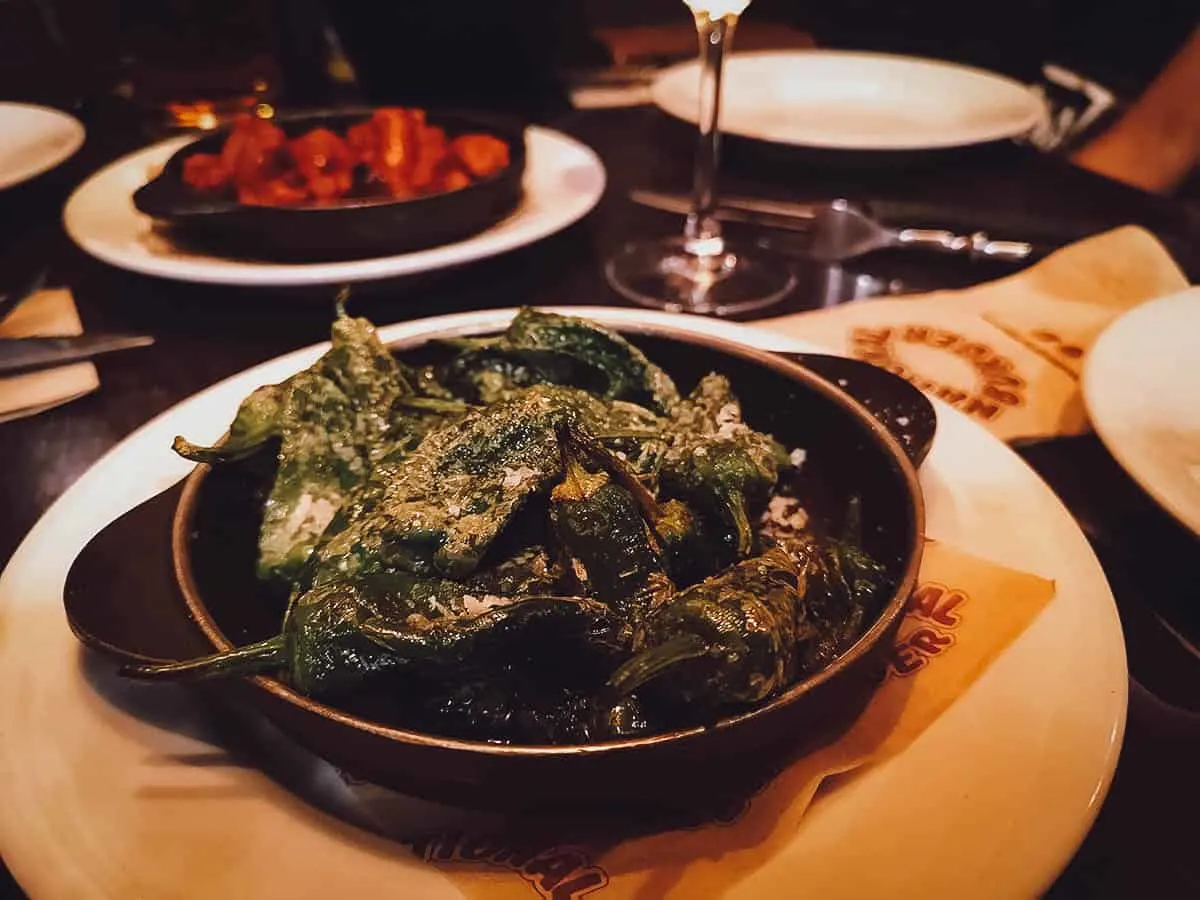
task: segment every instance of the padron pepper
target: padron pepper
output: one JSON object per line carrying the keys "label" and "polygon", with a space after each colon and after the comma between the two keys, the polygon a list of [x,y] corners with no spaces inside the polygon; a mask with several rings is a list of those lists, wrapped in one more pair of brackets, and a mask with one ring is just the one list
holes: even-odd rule
{"label": "padron pepper", "polygon": [[409,449],[429,423],[429,411],[414,416],[396,416],[397,401],[413,392],[396,361],[378,338],[370,322],[345,314],[344,295],[340,296],[329,349],[315,364],[280,383],[256,389],[242,404],[225,438],[214,447],[198,447],[179,437],[173,445],[178,453],[197,462],[216,463],[248,455],[273,438],[278,438],[277,467],[260,530],[258,566],[260,577],[293,580],[341,506],[368,478],[376,461]]}
{"label": "padron pepper", "polygon": [[579,388],[601,396],[607,388],[608,380],[606,373],[564,351],[511,347],[501,338],[486,339],[456,339],[445,342],[460,349],[458,354],[438,370],[439,381],[468,401],[486,405],[511,398],[518,390],[537,384],[555,384]]}
{"label": "padron pepper", "polygon": [[678,404],[673,413],[669,431],[670,442],[659,474],[660,488],[664,496],[683,499],[716,519],[723,529],[722,539],[736,558],[744,558],[753,550],[754,534],[751,518],[755,510],[764,504],[778,480],[780,449],[771,437],[751,429],[742,421],[741,408],[725,376],[710,374],[701,381],[687,399]]}
{"label": "padron pepper", "polygon": [[[827,666],[858,639],[866,622],[877,611],[876,606],[890,584],[886,569],[861,547],[861,505],[858,497],[851,498],[840,537],[819,539],[808,530],[794,526],[796,515],[767,518],[760,531],[764,543],[777,547],[790,555],[805,578],[807,585],[797,625],[798,657],[800,672],[815,672]],[[799,505],[798,501],[781,497],[771,502],[780,506]]]}
{"label": "padron pepper", "polygon": [[534,383],[555,383],[580,387],[604,399],[631,401],[661,415],[667,413],[679,399],[677,388],[666,373],[648,360],[644,354],[616,332],[588,320],[524,307],[514,318],[503,335],[492,338],[456,339],[446,342],[460,349],[460,357],[447,364],[445,380],[452,384],[466,385],[478,398],[507,396],[512,389]]}
{"label": "padron pepper", "polygon": [[421,574],[461,578],[475,570],[494,540],[530,498],[549,487],[563,472],[558,432],[567,427],[591,431],[593,424],[605,422],[605,403],[580,390],[552,385],[537,385],[523,390],[509,400],[469,412],[449,426],[431,432],[398,466],[369,511],[355,519],[321,548],[322,566],[335,567],[342,576],[396,567]]}
{"label": "padron pepper", "polygon": [[618,333],[588,320],[525,307],[515,316],[505,334],[507,341],[516,348],[555,351],[569,353],[606,374],[608,383],[603,395],[606,399],[627,400],[646,407],[659,414],[667,414],[679,400],[678,390],[668,375]]}
{"label": "padron pepper", "polygon": [[794,559],[775,547],[758,557],[748,559],[674,596],[650,617],[637,653],[618,668],[608,682],[615,697],[624,697],[653,681],[656,693],[694,711],[760,702],[788,684],[794,675],[798,607],[805,588]]}
{"label": "padron pepper", "polygon": [[562,635],[575,634],[587,641],[600,640],[611,630],[609,611],[600,604],[586,598],[526,596],[522,597],[475,596],[468,585],[436,580],[415,579],[408,573],[395,573],[355,582],[328,582],[294,597],[279,635],[247,646],[185,662],[126,667],[122,674],[152,680],[189,680],[243,676],[285,670],[288,682],[300,693],[317,698],[337,697],[369,686],[385,677],[411,667],[453,667],[476,655],[496,650],[500,644],[520,639],[522,630],[535,625],[549,625]]}
{"label": "padron pepper", "polygon": [[[644,517],[644,508],[626,488],[615,482],[607,472],[590,472],[584,465],[584,451],[577,441],[567,437],[563,442],[564,476],[550,494],[550,515],[554,533],[568,556],[570,567],[585,594],[596,598],[614,609],[622,623],[624,639],[631,641],[657,603],[674,591],[665,569],[659,546]],[[594,448],[592,455],[604,453]]]}

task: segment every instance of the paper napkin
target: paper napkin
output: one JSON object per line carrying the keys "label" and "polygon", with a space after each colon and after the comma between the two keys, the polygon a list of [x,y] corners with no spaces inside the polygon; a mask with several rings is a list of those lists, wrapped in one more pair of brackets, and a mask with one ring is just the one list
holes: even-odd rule
{"label": "paper napkin", "polygon": [[[86,395],[100,386],[97,371],[91,362],[81,362],[29,373],[0,378],[0,422],[30,416]],[[28,298],[0,323],[0,336],[9,338],[39,336],[76,335],[82,333],[82,326],[70,290],[63,288],[43,290]]]}
{"label": "paper napkin", "polygon": [[1101,331],[1117,317],[1143,302],[1187,288],[1188,280],[1164,247],[1145,229],[1127,226],[1082,240],[1011,276],[967,289],[891,299],[870,300],[755,322],[758,327],[814,341],[833,350],[886,367],[970,416],[1006,440],[1037,439],[1084,433],[1088,426],[1078,382],[1087,351]]}
{"label": "paper napkin", "polygon": [[[1051,581],[977,558],[932,540],[926,546],[919,583],[902,624],[884,681],[860,717],[839,739],[789,765],[731,815],[712,821],[665,828],[643,821],[607,824],[599,835],[593,822],[470,819],[472,814],[439,822],[415,809],[406,798],[367,784],[352,786],[364,810],[381,830],[404,842],[423,859],[445,872],[468,900],[528,900],[533,897],[608,900],[680,900],[719,896],[787,850],[819,788],[836,792],[847,773],[881,762],[905,749],[956,700],[1035,618],[1055,594]],[[795,884],[775,884],[762,888],[764,896],[792,896]]]}

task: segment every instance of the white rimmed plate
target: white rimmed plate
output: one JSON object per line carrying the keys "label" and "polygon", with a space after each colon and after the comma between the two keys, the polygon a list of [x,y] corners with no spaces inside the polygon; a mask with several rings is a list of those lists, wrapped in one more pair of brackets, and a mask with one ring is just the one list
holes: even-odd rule
{"label": "white rimmed plate", "polygon": [[[391,895],[419,900],[460,896],[452,883],[398,845],[355,829],[297,799],[255,768],[244,767],[212,741],[183,691],[120,681],[103,661],[91,665],[66,626],[61,600],[66,571],[87,540],[115,517],[182,478],[191,467],[168,449],[177,432],[202,440],[219,435],[247,391],[308,365],[323,348],[314,346],[258,366],[198,394],[149,423],[117,446],[52,506],[20,547],[0,579],[0,678],[8,699],[0,707],[0,849],[17,878],[34,897],[233,896],[272,898]],[[1122,635],[1111,593],[1087,541],[1049,488],[1010,450],[980,427],[939,402],[940,431],[922,471],[930,535],[986,558],[1055,579],[1058,593],[1032,624],[962,697],[905,752],[849,781],[816,802],[788,847],[726,896],[775,899],[781,884],[801,885],[815,897],[1026,897],[1044,890],[1074,853],[1103,801],[1117,760],[1125,719],[1127,675]],[[776,335],[727,323],[643,311],[588,308],[574,311],[611,324],[656,322],[779,350],[816,349]],[[471,333],[506,323],[510,309],[391,325],[380,330],[385,341],[430,334]],[[336,795],[336,775],[314,766],[303,777],[313,791]]]}
{"label": "white rimmed plate", "polygon": [[1096,340],[1085,359],[1082,381],[1085,404],[1094,429],[1115,459],[1142,488],[1179,521],[1200,536],[1200,310],[1200,289],[1195,288],[1137,306],[1110,324]]}
{"label": "white rimmed plate", "polygon": [[0,190],[31,179],[61,164],[77,152],[85,138],[85,127],[75,118],[59,110],[35,105],[0,101]]}
{"label": "white rimmed plate", "polygon": [[[814,148],[874,151],[923,150],[964,146],[1021,136],[1032,130],[1045,114],[1044,104],[1030,88],[1002,75],[968,66],[928,59],[877,53],[810,50],[732,54],[726,62],[720,124],[725,133],[771,142]],[[698,62],[691,61],[668,68],[656,80],[651,91],[655,104],[671,115],[694,124],[698,116],[700,73]]]}
{"label": "white rimmed plate", "polygon": [[77,189],[64,208],[64,222],[68,234],[86,252],[112,265],[147,275],[182,281],[251,286],[285,286],[318,285],[390,278],[450,267],[492,256],[535,242],[570,225],[590,211],[603,195],[606,177],[602,163],[589,147],[562,133],[532,125],[526,129],[527,159],[524,200],[509,217],[480,233],[454,243],[407,253],[351,261],[287,264],[232,259],[181,249],[152,228],[152,220],[135,209],[131,198],[189,138],[175,138],[130,154],[96,173]]}

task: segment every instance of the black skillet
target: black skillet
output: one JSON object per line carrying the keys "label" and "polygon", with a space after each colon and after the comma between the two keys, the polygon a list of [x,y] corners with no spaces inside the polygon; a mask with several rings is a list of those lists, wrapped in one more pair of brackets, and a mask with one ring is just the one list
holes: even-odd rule
{"label": "black skillet", "polygon": [[[242,204],[230,196],[197,192],[184,183],[182,174],[185,158],[197,153],[219,153],[229,133],[226,127],[180,149],[168,160],[161,173],[133,194],[135,208],[170,228],[172,240],[232,256],[305,261],[359,258],[380,254],[406,252],[451,243],[488,228],[510,214],[522,199],[526,153],[523,123],[502,116],[436,111],[427,112],[427,122],[443,127],[450,138],[475,131],[494,135],[509,144],[510,165],[459,190],[406,199],[350,197],[326,206],[274,207]],[[292,113],[273,120],[292,138],[321,126],[342,135],[349,126],[369,119],[372,108]]]}
{"label": "black skillet", "polygon": [[[712,780],[730,754],[747,754],[767,770],[782,754],[825,741],[855,717],[877,684],[919,559],[922,523],[919,490],[908,473],[925,458],[936,427],[936,413],[926,397],[902,379],[862,362],[814,354],[789,355],[811,373],[792,374],[763,365],[770,355],[659,335],[629,335],[686,387],[712,367],[728,373],[742,399],[748,420],[792,446],[806,446],[809,455],[800,473],[810,513],[834,526],[850,495],[864,496],[865,549],[884,562],[901,586],[863,642],[811,684],[803,683],[764,707],[700,732],[677,732],[612,752],[597,753],[594,748],[494,748],[397,730],[302,699],[272,678],[205,685],[227,701],[250,703],[299,743],[356,776],[436,800],[494,807],[544,809],[569,796],[571,805],[621,805],[633,791],[665,803],[685,793],[697,777]],[[255,548],[255,472],[229,467],[194,476],[130,511],[100,532],[79,555],[68,574],[64,599],[71,629],[84,644],[122,662],[185,658],[209,653],[222,640],[238,644],[262,638],[278,628],[279,607],[264,600],[252,573]],[[852,395],[895,436],[896,456],[907,455],[912,465],[889,460],[884,431],[861,412],[848,416],[837,391]],[[807,386],[808,379],[828,381],[819,392]]]}

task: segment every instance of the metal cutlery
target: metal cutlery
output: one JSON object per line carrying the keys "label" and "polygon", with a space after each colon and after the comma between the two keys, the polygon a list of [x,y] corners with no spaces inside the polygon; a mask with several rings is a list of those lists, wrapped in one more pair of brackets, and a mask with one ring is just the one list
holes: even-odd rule
{"label": "metal cutlery", "polygon": [[[806,204],[723,197],[714,213],[717,219],[724,222],[734,222],[784,230],[808,233],[812,231],[812,221],[815,214],[812,205]],[[690,195],[636,189],[630,192],[631,199],[638,204],[668,212],[686,215],[691,214],[693,203]]]}
{"label": "metal cutlery", "polygon": [[[715,214],[719,220],[811,234],[807,255],[816,260],[830,263],[848,260],[875,250],[892,247],[916,247],[971,256],[1019,261],[1031,257],[1036,249],[1032,243],[1021,241],[993,240],[981,231],[963,235],[947,229],[896,227],[884,224],[845,199],[814,203],[803,203],[739,197],[721,198]],[[685,195],[635,189],[629,196],[638,204],[685,215],[691,212],[691,199]]]}
{"label": "metal cutlery", "polygon": [[10,375],[50,368],[69,363],[90,359],[99,355],[154,344],[154,338],[146,335],[108,334],[99,333],[72,336],[46,337],[0,338],[0,375]]}
{"label": "metal cutlery", "polygon": [[952,253],[963,253],[971,256],[1019,261],[1030,257],[1035,249],[1029,242],[990,239],[982,230],[966,235],[943,229],[895,228],[882,224],[844,200],[838,198],[825,207],[817,209],[812,220],[813,236],[810,253],[814,259],[826,262],[835,262],[854,258],[875,250],[893,247],[912,247]]}

